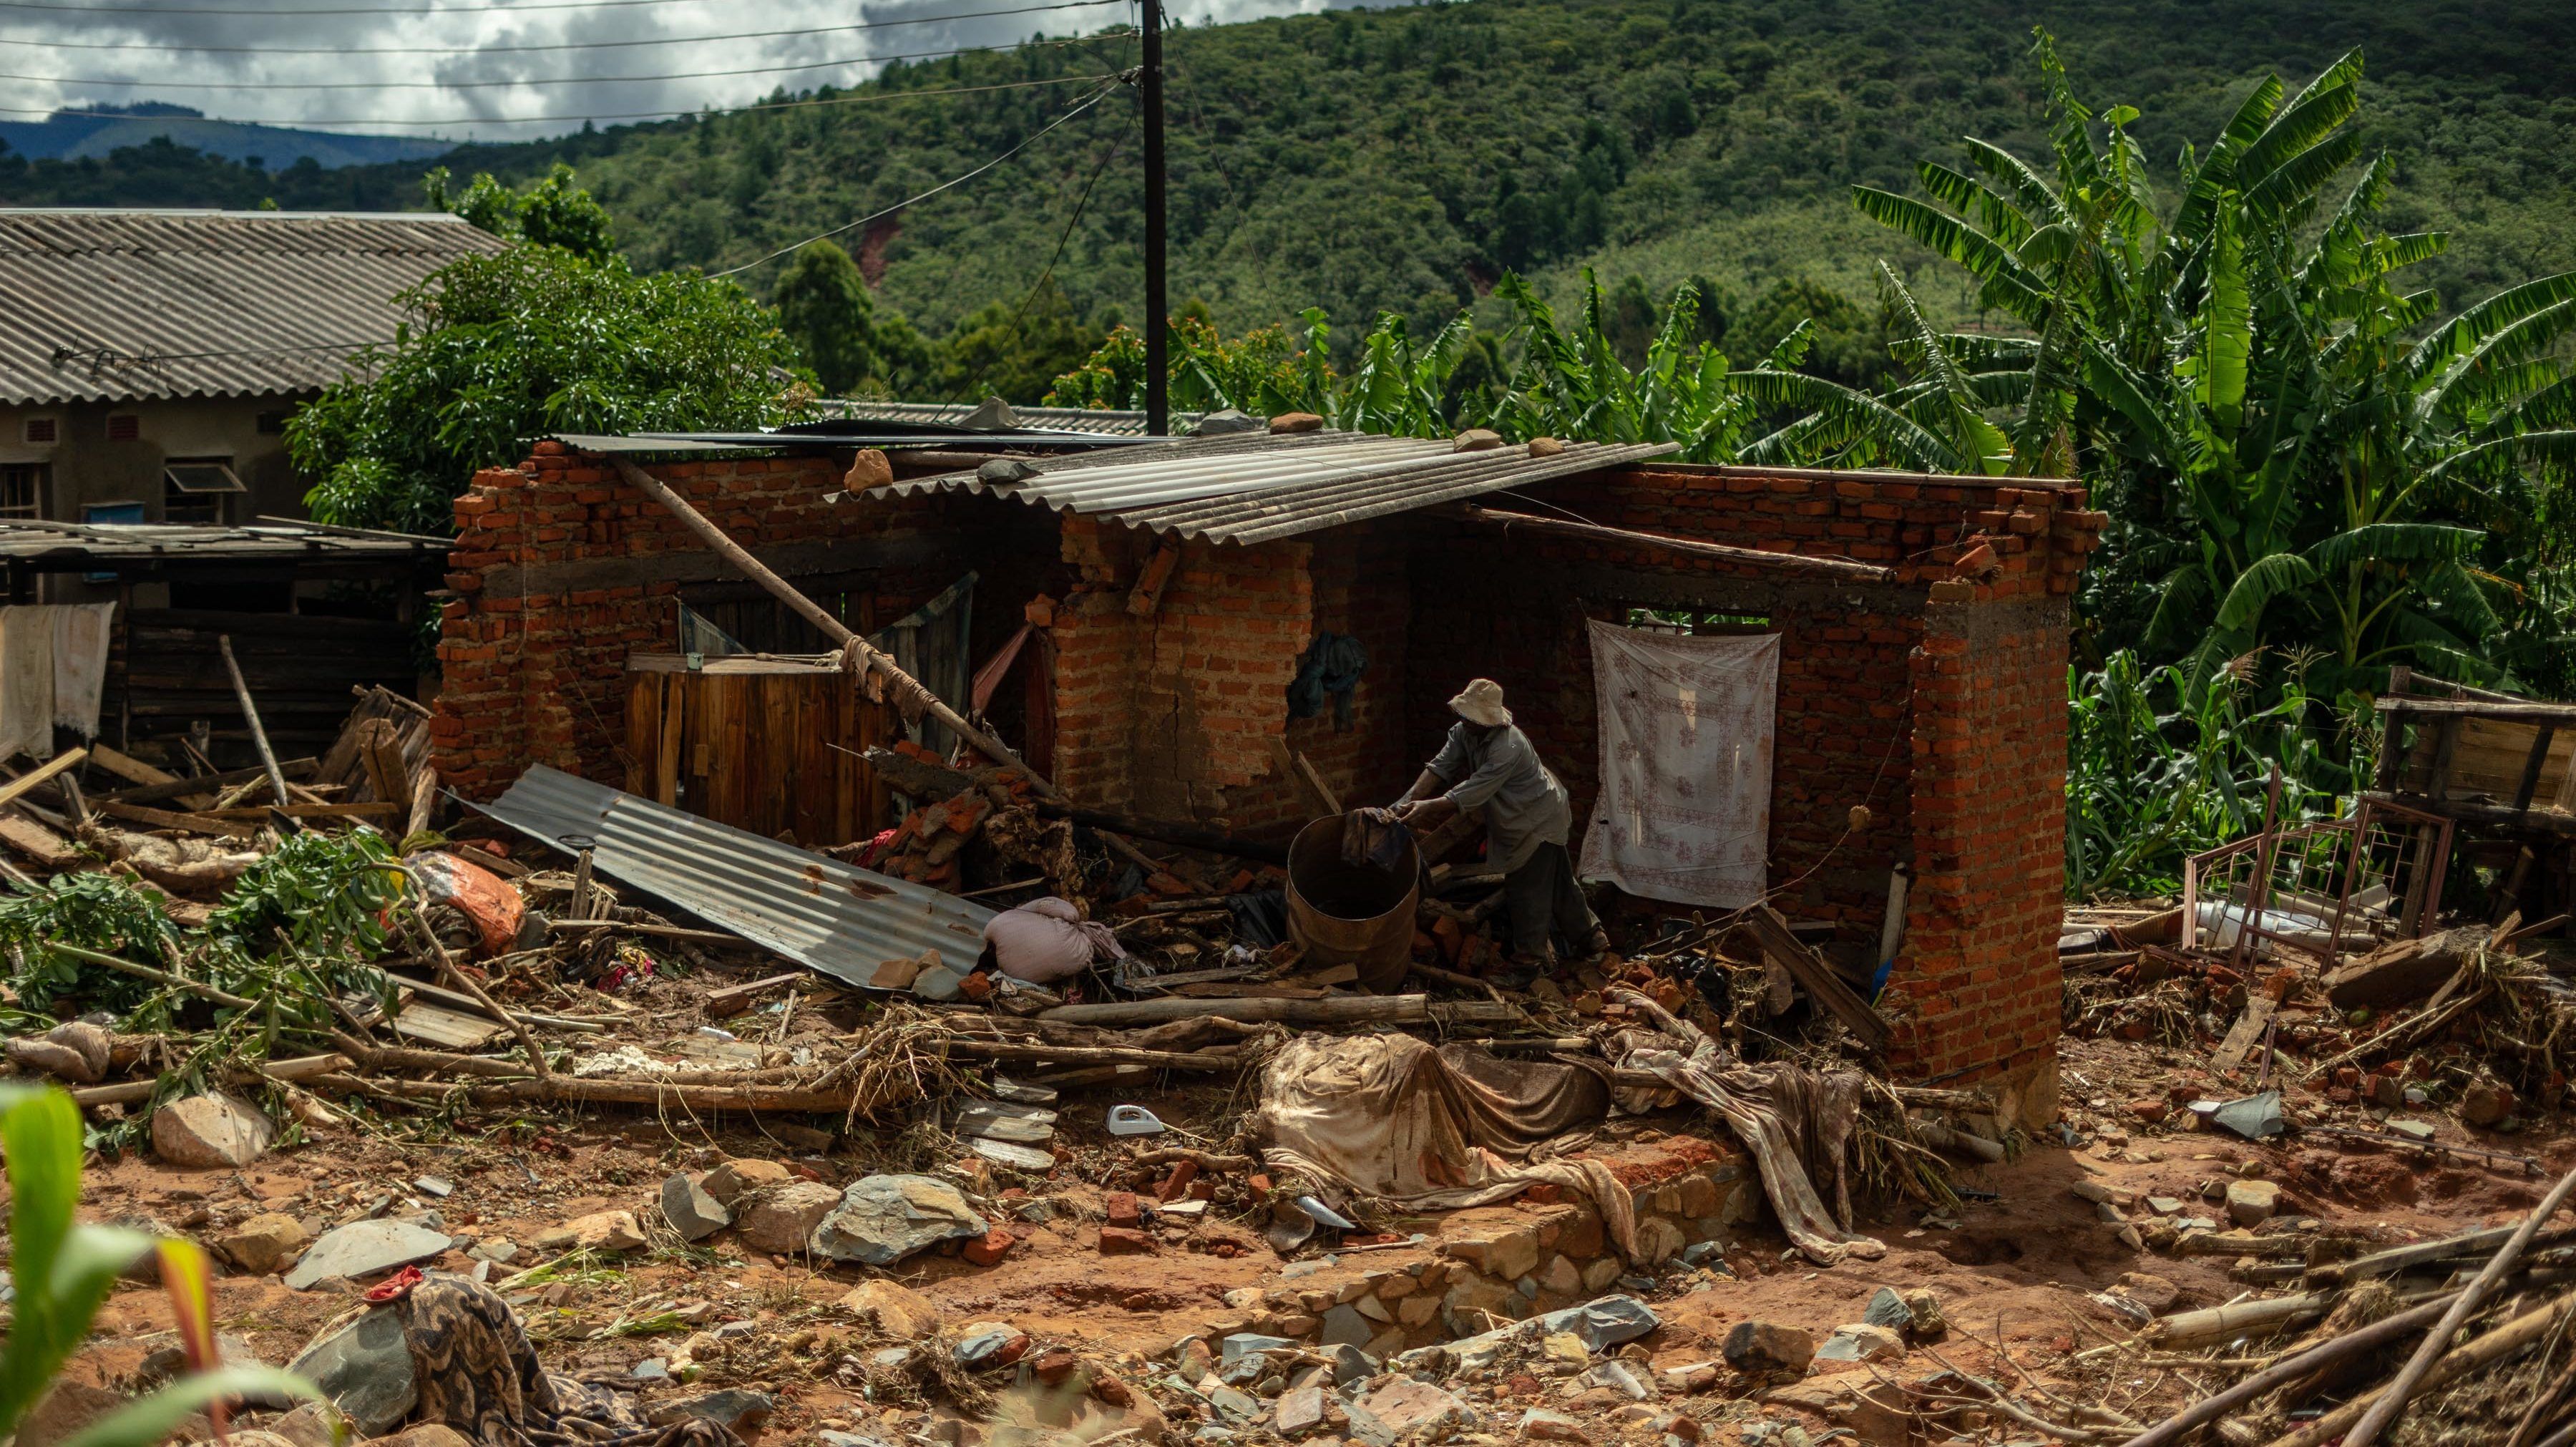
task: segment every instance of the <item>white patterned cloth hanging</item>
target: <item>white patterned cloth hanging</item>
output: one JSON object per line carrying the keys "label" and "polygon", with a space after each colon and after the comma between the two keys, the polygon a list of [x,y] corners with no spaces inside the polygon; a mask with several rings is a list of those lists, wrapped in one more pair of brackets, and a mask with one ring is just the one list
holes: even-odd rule
{"label": "white patterned cloth hanging", "polygon": [[0,761],[23,754],[40,761],[53,755],[54,683],[52,609],[41,605],[0,606]]}
{"label": "white patterned cloth hanging", "polygon": [[1633,895],[1670,902],[1733,909],[1755,902],[1765,890],[1779,645],[1778,635],[1693,637],[1648,632],[1594,620],[1590,625],[1598,716],[1600,789],[1586,833],[1579,872],[1585,879],[1607,879]]}
{"label": "white patterned cloth hanging", "polygon": [[53,724],[77,731],[84,739],[97,737],[103,686],[111,647],[113,602],[53,606]]}

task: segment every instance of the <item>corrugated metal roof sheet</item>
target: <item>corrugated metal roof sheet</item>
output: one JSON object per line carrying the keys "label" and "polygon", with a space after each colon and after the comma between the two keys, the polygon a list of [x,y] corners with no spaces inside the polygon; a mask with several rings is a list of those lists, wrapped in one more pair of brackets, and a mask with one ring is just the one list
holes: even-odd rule
{"label": "corrugated metal roof sheet", "polygon": [[[1147,415],[1141,411],[1033,406],[1012,406],[1009,411],[1020,427],[1126,436],[1147,436]],[[842,418],[958,427],[977,411],[979,404],[830,399],[819,405]],[[1194,427],[1200,413],[1173,413],[1174,428]]]}
{"label": "corrugated metal roof sheet", "polygon": [[701,459],[718,456],[767,455],[783,450],[782,446],[728,441],[713,441],[676,434],[640,434],[631,436],[569,433],[549,433],[529,441],[555,441],[576,452],[599,456],[622,456],[632,460],[650,457]]}
{"label": "corrugated metal roof sheet", "polygon": [[355,555],[401,558],[433,549],[442,559],[451,545],[445,541],[398,534],[285,522],[242,526],[207,524],[84,524],[24,519],[0,520],[0,557],[112,561],[160,558],[237,561],[284,560]]}
{"label": "corrugated metal roof sheet", "polygon": [[936,950],[949,965],[968,967],[981,949],[983,928],[994,912],[943,892],[861,869],[536,764],[483,812],[556,848],[583,837],[593,840],[595,869],[666,899],[765,948],[854,985],[864,985],[881,963]]}
{"label": "corrugated metal roof sheet", "polygon": [[1025,459],[1036,475],[1014,484],[986,484],[973,471],[895,482],[871,495],[951,490],[1015,497],[1059,511],[1104,515],[1127,525],[1224,542],[1255,543],[1446,503],[1566,475],[1671,454],[1680,444],[1668,442],[1628,444],[1570,443],[1553,456],[1533,456],[1520,444],[1458,453],[1450,441],[1327,431],[1278,435],[1260,433],[1182,440],[1099,455]]}
{"label": "corrugated metal roof sheet", "polygon": [[392,299],[459,256],[502,249],[502,241],[445,213],[388,214],[0,209],[0,402],[24,404],[197,396],[293,394],[319,389],[344,375],[350,356],[368,344],[390,341],[402,316]]}

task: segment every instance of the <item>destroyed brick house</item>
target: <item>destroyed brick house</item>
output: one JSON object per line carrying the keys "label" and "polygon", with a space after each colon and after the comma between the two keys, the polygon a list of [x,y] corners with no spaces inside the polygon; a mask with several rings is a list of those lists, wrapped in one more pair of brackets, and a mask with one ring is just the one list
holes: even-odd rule
{"label": "destroyed brick house", "polygon": [[[972,608],[953,615],[975,706],[1076,804],[1278,840],[1320,811],[1311,795],[1383,804],[1404,790],[1451,722],[1444,702],[1472,675],[1499,680],[1520,723],[1573,793],[1578,832],[1602,786],[1592,624],[1777,637],[1765,892],[1858,985],[1896,944],[1879,1008],[1895,1025],[1889,1064],[1913,1082],[1993,1085],[2011,1118],[2044,1124],[2054,1112],[2069,596],[2103,519],[2070,482],[1688,465],[1655,460],[1667,447],[1542,444],[1453,453],[1452,444],[1329,432],[1224,436],[1057,451],[1043,434],[889,448],[890,482],[853,421],[836,436],[547,438],[520,467],[483,471],[457,503],[433,747],[441,779],[465,798],[488,801],[539,762],[816,847],[862,837],[890,820],[856,749],[896,725],[847,686],[824,687],[818,713],[759,698],[708,725],[663,718],[629,731],[636,681],[725,635],[774,655],[825,655],[829,645],[715,555],[628,477],[640,467],[862,635],[912,621],[971,575]],[[1356,638],[1367,659],[1347,702],[1293,718],[1288,693],[1318,637]],[[1620,902],[1630,919],[1681,908],[1639,899]],[[777,659],[745,664],[828,673],[834,664]]]}

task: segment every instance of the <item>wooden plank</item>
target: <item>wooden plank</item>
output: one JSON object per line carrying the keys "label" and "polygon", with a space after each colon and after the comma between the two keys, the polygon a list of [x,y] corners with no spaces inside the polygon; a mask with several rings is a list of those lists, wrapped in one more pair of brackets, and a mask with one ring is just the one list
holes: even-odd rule
{"label": "wooden plank", "polygon": [[40,823],[15,813],[0,813],[0,844],[5,844],[45,867],[58,868],[85,862],[87,858],[66,839]]}
{"label": "wooden plank", "polygon": [[2543,723],[2535,731],[2535,739],[2525,764],[2524,773],[2517,787],[2512,807],[2518,811],[2527,810],[2536,791],[2556,734],[2556,724]]}
{"label": "wooden plank", "polygon": [[1777,960],[1799,983],[1817,1005],[1841,1020],[1868,1049],[1883,1050],[1890,1032],[1887,1022],[1809,947],[1795,937],[1786,920],[1766,903],[1752,910],[1746,918],[1764,954]]}
{"label": "wooden plank", "polygon": [[88,756],[88,749],[76,747],[56,756],[0,788],[0,806],[6,806],[42,784],[81,764]]}
{"label": "wooden plank", "polygon": [[90,747],[90,761],[99,767],[138,785],[151,785],[179,782],[178,777],[103,744],[93,743]]}
{"label": "wooden plank", "polygon": [[94,811],[109,817],[144,825],[150,828],[239,837],[249,837],[258,833],[259,823],[192,813],[176,813],[116,800],[91,800]]}
{"label": "wooden plank", "polygon": [[2211,1068],[2221,1075],[2237,1069],[2263,1036],[2265,1028],[2277,1009],[2277,1003],[2266,993],[2249,994],[2245,1008],[2211,1058]]}
{"label": "wooden plank", "polygon": [[281,809],[274,805],[205,811],[200,817],[223,820],[265,821],[272,812],[281,812],[294,819],[359,818],[370,819],[399,817],[408,811],[408,802],[369,801],[357,803],[300,803],[288,805]]}
{"label": "wooden plank", "polygon": [[711,991],[702,997],[703,1006],[712,1017],[739,1012],[760,996],[772,991],[815,979],[810,972],[798,971],[775,975]]}
{"label": "wooden plank", "polygon": [[392,1022],[396,1034],[443,1048],[470,1051],[486,1045],[509,1028],[501,1022],[416,1000],[405,1006]]}
{"label": "wooden plank", "polygon": [[2412,698],[2380,698],[2375,705],[2377,711],[2401,717],[2452,718],[2470,717],[2527,722],[2548,722],[2563,725],[2576,724],[2576,704],[2532,702],[2501,703],[2480,701],[2429,700]]}

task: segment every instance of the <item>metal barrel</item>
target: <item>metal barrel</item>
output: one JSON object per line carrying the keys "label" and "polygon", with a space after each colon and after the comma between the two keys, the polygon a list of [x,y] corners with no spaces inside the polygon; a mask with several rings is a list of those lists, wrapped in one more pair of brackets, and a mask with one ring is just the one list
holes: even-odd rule
{"label": "metal barrel", "polygon": [[1385,993],[1400,984],[1409,962],[1420,888],[1419,851],[1408,837],[1401,857],[1391,869],[1346,864],[1340,855],[1345,816],[1336,815],[1310,822],[1296,837],[1288,854],[1287,914],[1291,938],[1305,948],[1304,963],[1329,965],[1348,962],[1358,967],[1358,983],[1366,989]]}

